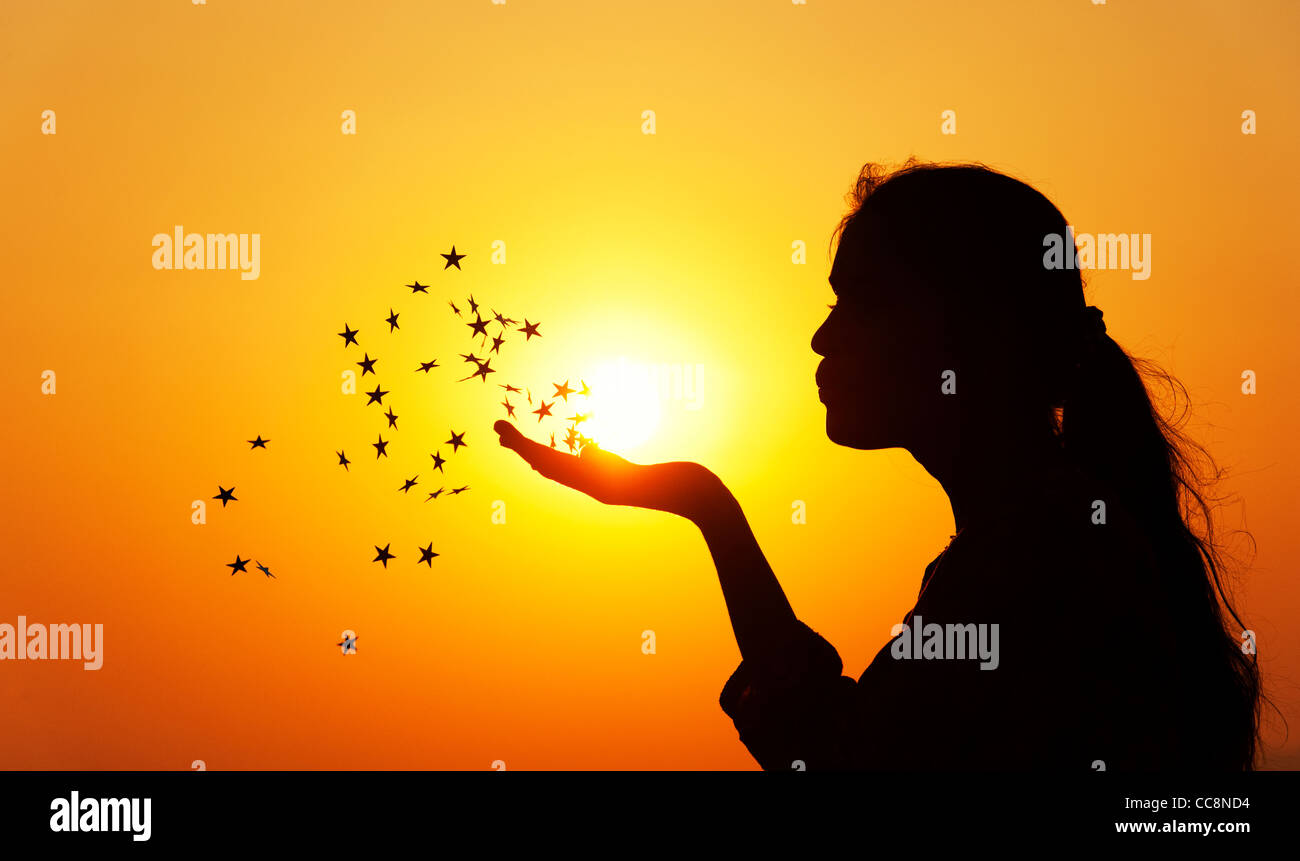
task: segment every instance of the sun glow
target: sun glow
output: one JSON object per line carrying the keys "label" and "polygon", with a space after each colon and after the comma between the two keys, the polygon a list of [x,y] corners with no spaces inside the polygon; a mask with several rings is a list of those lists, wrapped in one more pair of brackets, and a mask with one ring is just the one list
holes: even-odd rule
{"label": "sun glow", "polygon": [[578,431],[594,440],[604,449],[616,453],[625,453],[647,442],[653,435],[659,424],[661,414],[660,391],[649,368],[629,363],[621,357],[618,362],[600,365],[587,381],[592,392],[580,409],[589,418],[578,425]]}

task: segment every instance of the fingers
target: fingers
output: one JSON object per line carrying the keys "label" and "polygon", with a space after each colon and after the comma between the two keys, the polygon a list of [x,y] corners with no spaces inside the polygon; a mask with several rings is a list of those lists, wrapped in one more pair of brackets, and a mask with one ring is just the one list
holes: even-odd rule
{"label": "fingers", "polygon": [[523,455],[522,449],[525,443],[535,444],[523,436],[513,424],[504,420],[499,420],[494,423],[493,428],[499,435],[501,445],[516,451]]}
{"label": "fingers", "polygon": [[576,489],[585,490],[588,483],[585,479],[585,471],[578,458],[558,451],[527,438],[508,421],[498,420],[493,426],[500,438],[501,445],[515,451],[534,469],[546,477],[560,482]]}

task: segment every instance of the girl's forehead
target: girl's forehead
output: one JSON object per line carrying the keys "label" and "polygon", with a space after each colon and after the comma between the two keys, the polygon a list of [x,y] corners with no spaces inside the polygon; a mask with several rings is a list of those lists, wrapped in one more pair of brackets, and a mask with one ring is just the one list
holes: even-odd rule
{"label": "girl's forehead", "polygon": [[845,231],[834,258],[828,280],[831,286],[837,293],[854,289],[861,289],[890,269],[891,258],[886,249],[879,245],[872,234],[859,227],[855,232]]}
{"label": "girl's forehead", "polygon": [[841,278],[860,276],[872,270],[878,270],[889,265],[893,256],[890,252],[887,225],[881,214],[874,208],[865,205],[842,231],[832,268],[831,278],[834,286],[842,287]]}
{"label": "girl's forehead", "polygon": [[865,236],[861,230],[851,232],[852,229],[845,231],[835,255],[828,281],[837,291],[849,288],[853,282],[858,282],[867,274],[867,263],[870,257],[865,247]]}

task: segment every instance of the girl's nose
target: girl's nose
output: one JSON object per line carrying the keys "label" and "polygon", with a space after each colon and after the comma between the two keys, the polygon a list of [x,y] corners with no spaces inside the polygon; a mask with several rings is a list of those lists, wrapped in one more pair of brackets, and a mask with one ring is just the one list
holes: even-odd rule
{"label": "girl's nose", "polygon": [[832,341],[832,317],[828,317],[815,332],[811,342],[811,348],[815,353],[824,357],[829,355],[830,348]]}

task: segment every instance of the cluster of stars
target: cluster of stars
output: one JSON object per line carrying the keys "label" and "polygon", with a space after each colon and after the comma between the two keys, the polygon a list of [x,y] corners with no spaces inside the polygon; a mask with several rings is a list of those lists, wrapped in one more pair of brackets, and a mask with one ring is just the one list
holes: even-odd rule
{"label": "cluster of stars", "polygon": [[[467,312],[453,300],[447,301],[451,311],[463,321],[476,345],[473,351],[459,354],[464,363],[473,365],[473,371],[455,382],[487,381],[489,375],[499,372],[491,363],[500,357],[502,348],[511,333],[522,334],[524,343],[542,336],[540,323],[525,317],[522,323],[492,308],[485,308],[470,294],[466,300]],[[360,331],[345,323],[340,336],[345,350],[354,346],[363,351],[362,358],[354,363],[360,368],[360,377],[374,376],[374,389],[366,392],[365,408],[374,405],[380,408],[386,423],[374,443],[375,459],[388,458],[391,439],[385,440],[383,433],[399,431],[399,416],[385,398],[391,394],[380,382],[380,357],[371,357],[359,339]],[[554,393],[535,402],[531,390],[507,384],[498,384],[506,393],[501,405],[509,418],[514,419],[521,404],[511,402],[511,396],[524,395],[530,413],[536,416],[539,424],[546,418],[560,418],[552,412],[562,403],[570,407],[569,397],[590,397],[591,391],[584,380],[577,389],[567,381],[552,384]],[[577,431],[588,416],[580,411],[566,419],[569,424],[562,442],[572,452],[592,441]],[[266,578],[276,578],[273,573],[259,561],[236,555],[235,562],[227,563],[232,575],[248,571],[247,566],[251,561]],[[451,458],[468,445],[466,431],[452,428],[443,445],[449,447]],[[446,496],[455,496],[470,490],[469,485],[449,487],[442,483],[437,489],[426,491],[425,502]],[[375,555],[372,561],[381,564],[386,570],[388,561],[397,558],[390,543],[374,545]],[[443,475],[449,461],[439,448],[429,455],[432,460],[430,471]],[[384,321],[390,335],[399,331],[401,313],[390,306]],[[438,555],[430,541],[426,547],[416,547],[420,554],[416,564],[431,565]],[[458,253],[453,245],[450,253],[442,254],[446,261],[443,269],[461,269],[460,261],[469,255]],[[238,500],[234,489],[218,485],[218,494],[212,499],[221,501],[223,507]],[[396,490],[406,496],[421,483],[419,473],[403,480]],[[436,357],[419,363],[413,372],[426,375],[441,366]],[[269,440],[259,435],[247,441],[252,449],[268,450]],[[416,280],[406,286],[413,294],[429,294],[429,286]],[[342,448],[335,452],[340,467],[349,472],[352,462]],[[557,448],[556,433],[550,432],[550,447]]]}
{"label": "cluster of stars", "polygon": [[[566,380],[562,383],[552,383],[554,390],[549,403],[539,396],[539,406],[529,412],[538,416],[538,424],[544,418],[553,416],[551,409],[560,401],[568,405],[568,395],[574,395],[589,398],[592,392],[585,381],[580,381],[581,389],[570,388],[570,380]],[[569,423],[563,442],[572,454],[593,441],[577,431],[578,425],[588,420],[589,414],[579,412],[565,419]],[[516,419],[515,405],[510,403],[509,398],[511,394],[525,393],[528,406],[533,406],[533,398],[529,389],[522,390],[510,385],[500,385],[506,392],[505,398],[501,404],[505,409],[507,418]],[[555,433],[550,432],[550,447],[557,448]]]}
{"label": "cluster of stars", "polygon": [[[501,355],[501,349],[511,332],[522,333],[524,342],[541,336],[540,323],[525,318],[522,323],[494,309],[484,307],[470,294],[467,300],[469,319],[454,299],[447,301],[451,311],[462,320],[477,344],[474,352],[459,354],[465,363],[474,365],[473,371],[456,382],[467,382],[476,379],[486,382],[489,375],[497,372],[491,362]],[[364,391],[367,397],[364,406],[375,405],[386,411],[381,413],[387,423],[370,445],[375,449],[375,460],[389,457],[388,448],[393,439],[384,439],[383,433],[399,431],[399,416],[384,399],[392,393],[382,387],[376,366],[380,364],[379,357],[371,357],[358,338],[360,331],[345,323],[342,332],[337,333],[343,340],[344,349],[355,346],[363,350],[363,358],[355,363],[361,370],[360,377],[375,376],[373,391]],[[470,491],[470,485],[449,486],[444,483],[435,490],[426,491],[425,502]],[[469,446],[467,432],[452,429],[443,445],[450,447],[450,457]],[[450,253],[441,254],[445,258],[444,271],[452,267],[461,270],[461,261],[469,255],[457,252],[453,244]],[[388,335],[401,330],[400,313],[391,305],[383,322],[388,325]],[[445,476],[444,466],[449,462],[438,447],[431,455],[431,471]],[[372,560],[386,567],[388,560],[396,558],[388,544],[374,546],[378,555]],[[418,472],[395,489],[406,496],[421,483]],[[414,373],[424,374],[441,367],[436,357],[420,362]],[[430,286],[417,280],[405,285],[412,293],[428,295]],[[349,471],[352,462],[342,448],[336,452],[338,465]],[[435,555],[431,545],[422,549],[419,561],[431,565]],[[485,352],[482,357],[475,355],[479,351]]]}

